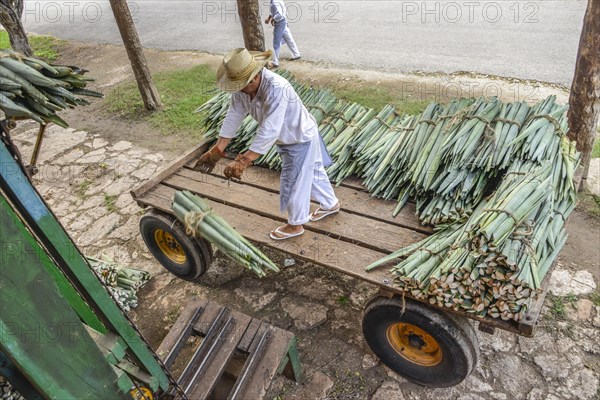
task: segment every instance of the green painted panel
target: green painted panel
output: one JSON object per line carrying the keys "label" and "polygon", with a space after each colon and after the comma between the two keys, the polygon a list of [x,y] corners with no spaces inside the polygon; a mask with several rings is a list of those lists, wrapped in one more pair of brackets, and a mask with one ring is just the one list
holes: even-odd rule
{"label": "green painted panel", "polygon": [[[2,244],[2,257],[10,254],[17,255],[18,257],[31,251],[35,252],[34,256],[38,259],[54,280],[61,294],[69,303],[85,324],[97,331],[105,334],[107,330],[102,323],[64,275],[56,266],[45,251],[27,229],[21,224],[19,224],[20,235],[16,236],[9,236],[4,232],[0,232],[0,240]],[[0,198],[0,207],[7,208],[11,207],[4,198]]]}
{"label": "green painted panel", "polygon": [[117,388],[117,376],[87,332],[79,317],[60,293],[54,281],[41,262],[39,245],[24,238],[22,223],[2,198],[3,203],[0,207],[1,247],[22,238],[21,252],[3,252],[0,261],[0,349],[29,380],[36,389],[46,397],[52,399],[124,399],[129,398]]}
{"label": "green painted panel", "polygon": [[88,263],[30,183],[17,164],[10,156],[4,144],[0,144],[0,187],[6,192],[21,214],[27,221],[28,225],[40,239],[63,271],[71,280],[107,328],[121,336],[131,350],[127,353],[137,360],[136,364],[146,369],[148,373],[157,378],[161,389],[169,390],[170,382],[168,376],[154,356],[153,352],[140,337],[138,333],[112,298],[107,292],[96,277]]}

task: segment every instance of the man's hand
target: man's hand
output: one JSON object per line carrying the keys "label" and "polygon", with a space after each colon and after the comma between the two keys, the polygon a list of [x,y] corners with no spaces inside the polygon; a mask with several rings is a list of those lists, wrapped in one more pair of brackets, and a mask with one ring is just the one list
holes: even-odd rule
{"label": "man's hand", "polygon": [[266,18],[268,19],[265,19],[265,24],[269,24],[271,20],[271,16],[270,15]]}
{"label": "man's hand", "polygon": [[224,169],[224,176],[228,179],[241,180],[242,175],[244,170],[252,164],[252,160],[245,155],[239,154],[234,161],[230,162]]}
{"label": "man's hand", "polygon": [[205,173],[210,173],[214,168],[216,164],[225,155],[216,145],[199,157],[192,169],[198,171]]}

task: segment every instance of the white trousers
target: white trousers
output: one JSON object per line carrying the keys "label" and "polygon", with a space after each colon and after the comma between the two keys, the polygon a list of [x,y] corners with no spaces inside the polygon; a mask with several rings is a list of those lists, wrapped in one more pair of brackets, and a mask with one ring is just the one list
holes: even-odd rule
{"label": "white trousers", "polygon": [[300,57],[300,53],[289,28],[286,20],[280,22],[275,24],[273,43],[274,52],[272,61],[274,65],[279,65],[279,58],[280,48],[283,43],[287,45],[289,49],[292,54],[292,58]]}
{"label": "white trousers", "polygon": [[[301,225],[308,222],[310,214],[311,200],[318,202],[323,209],[331,209],[338,203],[338,199],[335,194],[325,169],[323,163],[319,138],[316,136],[312,141],[305,159],[304,163],[296,170],[298,175],[294,177],[296,181],[293,190],[290,195],[286,210],[289,224],[294,225]],[[285,184],[282,179],[282,187]]]}

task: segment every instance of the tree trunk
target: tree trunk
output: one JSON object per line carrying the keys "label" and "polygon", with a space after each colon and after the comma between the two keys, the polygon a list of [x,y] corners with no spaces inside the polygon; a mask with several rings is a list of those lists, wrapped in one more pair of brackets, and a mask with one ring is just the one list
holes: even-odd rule
{"label": "tree trunk", "polygon": [[147,110],[156,110],[162,106],[158,92],[153,82],[134,23],[129,9],[126,0],[110,0],[111,7],[130,61],[144,105]]}
{"label": "tree trunk", "polygon": [[21,21],[21,15],[23,8],[22,0],[13,1],[5,0],[0,0],[0,24],[5,28],[8,33],[12,49],[28,56],[32,56],[33,52],[31,48],[25,31]]}
{"label": "tree trunk", "polygon": [[577,149],[581,152],[583,172],[581,185],[585,186],[588,174],[593,144],[600,114],[600,22],[600,1],[594,0],[589,0],[583,24],[574,76],[570,94],[568,118],[570,127],[569,138],[576,141]]}
{"label": "tree trunk", "polygon": [[258,0],[237,0],[238,12],[241,22],[245,46],[248,50],[255,51],[265,51],[264,34],[260,12],[260,6]]}

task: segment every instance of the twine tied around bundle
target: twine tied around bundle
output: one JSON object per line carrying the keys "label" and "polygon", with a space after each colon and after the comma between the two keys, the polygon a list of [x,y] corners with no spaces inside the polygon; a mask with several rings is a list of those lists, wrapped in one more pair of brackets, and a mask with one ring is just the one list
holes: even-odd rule
{"label": "twine tied around bundle", "polygon": [[189,212],[185,215],[184,219],[185,231],[187,235],[195,238],[198,236],[197,232],[199,225],[206,216],[214,211],[210,209],[207,211],[195,211]]}

